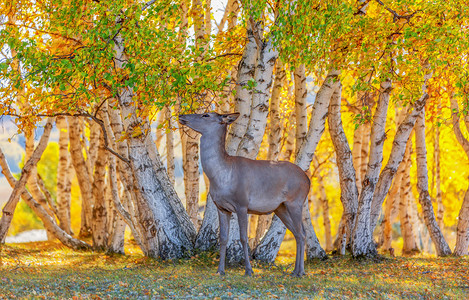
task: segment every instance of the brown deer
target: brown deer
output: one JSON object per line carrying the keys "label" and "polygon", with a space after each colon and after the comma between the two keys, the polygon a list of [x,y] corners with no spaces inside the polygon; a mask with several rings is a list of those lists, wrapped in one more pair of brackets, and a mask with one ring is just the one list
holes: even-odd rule
{"label": "brown deer", "polygon": [[240,231],[240,239],[243,247],[245,263],[245,275],[250,276],[253,272],[249,259],[247,231],[248,223],[248,214],[268,214],[274,212],[294,235],[297,246],[296,261],[293,276],[304,276],[305,231],[302,224],[302,208],[310,187],[310,180],[303,170],[290,162],[278,161],[254,160],[242,157],[228,155],[225,148],[225,142],[227,126],[235,121],[239,115],[238,113],[220,115],[216,113],[206,113],[202,114],[188,114],[179,116],[179,122],[202,134],[200,145],[202,167],[210,182],[210,188],[209,192],[218,210],[220,229],[220,260],[217,272],[221,275],[225,275],[225,259],[231,213],[237,213]]}

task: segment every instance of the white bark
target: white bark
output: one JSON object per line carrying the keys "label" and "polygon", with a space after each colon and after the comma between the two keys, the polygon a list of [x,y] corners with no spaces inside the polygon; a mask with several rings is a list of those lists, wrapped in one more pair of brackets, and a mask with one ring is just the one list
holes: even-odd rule
{"label": "white bark", "polygon": [[423,109],[416,122],[415,129],[416,150],[417,158],[417,174],[418,180],[417,185],[419,192],[419,199],[423,212],[424,220],[436,249],[438,256],[446,256],[451,254],[451,251],[444,237],[435,217],[431,200],[428,190],[428,180],[427,157],[425,138],[425,110]]}
{"label": "white bark", "polygon": [[[164,171],[166,178],[157,176],[162,174],[159,170],[165,170],[162,165],[154,167],[154,163],[161,163],[157,158],[153,160],[150,157],[149,150],[156,150],[155,144],[151,141],[155,149],[151,148],[147,149],[147,137],[141,133],[149,128],[144,128],[139,132],[136,127],[149,125],[137,116],[136,108],[133,104],[134,100],[134,96],[131,88],[124,88],[119,91],[118,100],[122,112],[124,123],[124,130],[129,133],[128,143],[129,147],[129,156],[130,166],[132,170],[144,204],[148,205],[150,211],[146,212],[146,215],[142,215],[143,210],[139,208],[139,219],[145,231],[145,237],[150,246],[146,255],[155,257],[159,256],[164,259],[170,259],[185,256],[192,250],[192,241],[186,234],[185,229],[181,225],[165,190],[166,179],[170,185],[166,171]],[[121,69],[127,60],[124,50],[124,41],[121,35],[117,35],[114,39],[115,43],[114,48],[116,56],[114,62],[117,69]],[[158,249],[153,247],[157,245]]]}
{"label": "white bark", "polygon": [[280,142],[282,130],[280,120],[280,96],[282,88],[286,81],[286,75],[285,68],[283,64],[279,58],[277,61],[274,85],[272,89],[272,95],[270,103],[270,130],[268,139],[269,143],[269,146],[267,158],[269,160],[277,160],[279,155],[280,149]]}
{"label": "white bark", "polygon": [[371,131],[371,142],[368,168],[364,178],[358,203],[358,207],[355,225],[352,235],[352,255],[355,257],[364,257],[375,256],[377,253],[372,237],[372,232],[370,224],[370,217],[371,203],[373,199],[373,195],[378,178],[382,163],[383,147],[386,136],[385,129],[389,99],[392,88],[391,80],[388,80],[381,83],[380,91],[380,95],[375,113],[373,117],[373,123]]}
{"label": "white bark", "polygon": [[108,211],[106,207],[105,194],[106,185],[105,183],[106,167],[108,159],[108,153],[105,147],[103,134],[100,134],[98,139],[97,154],[94,164],[94,172],[92,188],[93,197],[94,201],[93,200],[92,217],[93,215],[92,224],[92,230],[93,246],[95,250],[102,251],[106,250],[108,242],[107,240],[108,226],[107,220],[108,216]]}
{"label": "white bark", "polygon": [[[306,171],[310,166],[316,147],[324,130],[330,99],[332,94],[339,84],[337,77],[340,72],[333,70],[327,76],[317,95],[311,115],[309,129],[304,144],[301,146],[295,162],[299,167]],[[268,231],[254,251],[253,257],[260,260],[273,262],[278,252],[280,245],[285,234],[286,228],[279,218],[274,217]],[[309,209],[304,211],[303,224],[307,233],[307,242],[306,246],[308,259],[315,258],[324,258],[326,254],[319,244],[310,220]]]}
{"label": "white bark", "polygon": [[[364,126],[365,125],[361,124],[354,130],[353,141],[352,155],[353,159],[353,166],[355,170],[356,176],[356,185],[358,189],[361,188],[361,167],[360,169],[361,164],[361,160],[362,156],[361,157],[362,145],[362,137],[364,133]],[[359,189],[358,192],[359,194]]]}
{"label": "white bark", "polygon": [[407,142],[409,138],[417,118],[422,110],[424,109],[428,95],[424,84],[424,92],[420,99],[416,100],[413,105],[411,110],[409,110],[403,122],[400,124],[393,141],[393,145],[391,150],[391,154],[385,167],[379,176],[379,180],[374,191],[371,210],[371,231],[373,231],[376,226],[381,210],[384,199],[387,195],[392,182],[392,179],[395,175],[399,165],[403,158],[405,151]]}
{"label": "white bark", "polygon": [[199,147],[198,142],[199,138],[199,134],[187,127],[180,128],[181,134],[181,138],[183,150],[183,160],[184,180],[184,184],[186,207],[187,212],[193,224],[198,228],[198,212],[199,190],[199,181],[200,177],[199,170]]}
{"label": "white bark", "polygon": [[228,153],[236,153],[239,145],[246,132],[250,117],[253,90],[248,88],[248,82],[252,82],[256,66],[258,48],[253,34],[253,30],[249,22],[247,22],[247,42],[242,57],[238,66],[235,103],[235,112],[241,113],[236,121],[231,126],[227,138],[226,144],[228,145],[227,149]]}
{"label": "white bark", "polygon": [[310,165],[316,148],[321,136],[325,129],[325,122],[327,117],[329,104],[332,94],[338,88],[339,84],[338,76],[340,72],[336,70],[331,70],[326,77],[320,89],[317,93],[310,119],[309,128],[304,142],[300,148],[295,163],[304,170],[308,169]]}
{"label": "white bark", "polygon": [[411,256],[416,254],[420,252],[417,245],[414,232],[415,228],[413,227],[411,215],[412,213],[411,200],[412,202],[411,195],[410,170],[412,162],[411,155],[412,146],[412,142],[410,140],[405,155],[405,170],[403,180],[401,186],[400,196],[399,213],[401,233],[403,240],[402,254],[405,256]]}
{"label": "white bark", "polygon": [[257,83],[252,99],[252,107],[249,122],[246,131],[237,151],[237,155],[253,159],[256,158],[263,138],[267,121],[267,117],[269,109],[269,102],[271,90],[273,73],[274,66],[278,56],[278,51],[274,48],[272,39],[262,42],[262,49],[260,49],[259,57],[255,71],[254,78]]}
{"label": "white bark", "polygon": [[437,204],[437,221],[440,228],[442,231],[444,228],[444,207],[442,199],[441,183],[440,160],[440,130],[438,125],[436,125],[434,131],[435,129],[434,142],[434,181],[436,189],[436,196],[435,196]]}
{"label": "white bark", "polygon": [[74,167],[81,193],[81,198],[83,203],[82,207],[80,237],[87,237],[91,235],[91,219],[92,215],[91,208],[92,198],[93,200],[91,181],[91,177],[83,155],[80,139],[79,121],[77,117],[68,117],[69,129],[70,153],[73,166]]}
{"label": "white bark", "polygon": [[329,119],[328,117],[330,135],[333,143],[336,154],[336,159],[339,173],[341,192],[340,198],[344,209],[342,220],[344,224],[343,232],[339,232],[338,238],[339,242],[338,249],[343,249],[348,246],[342,243],[350,243],[358,205],[358,190],[356,184],[356,179],[355,170],[353,164],[353,157],[343,128],[340,111],[341,107],[341,87],[339,87],[332,96],[330,105],[329,106]]}
{"label": "white bark", "polygon": [[[456,256],[461,256],[468,255],[469,241],[469,187],[465,194],[465,195],[459,214],[458,219],[457,232],[456,245],[453,254]],[[451,100],[452,120],[454,133],[459,143],[463,148],[469,160],[469,140],[465,138],[461,131],[459,121],[459,110],[457,101],[453,96]],[[469,130],[469,121],[467,117],[465,121],[468,132]]]}
{"label": "white bark", "polygon": [[170,181],[174,186],[175,182],[175,177],[174,173],[175,169],[174,154],[174,133],[173,129],[171,108],[167,106],[164,110],[166,120],[168,121],[168,130],[166,133],[166,158],[167,164],[166,164],[168,176]]}
{"label": "white bark", "polygon": [[[45,228],[50,232],[60,241],[66,246],[71,248],[75,250],[87,250],[91,249],[91,246],[84,242],[76,239],[71,236],[64,231],[57,225],[55,221],[44,209],[39,203],[34,200],[29,192],[23,189],[21,196],[22,198],[27,204],[41,220],[43,223]],[[0,155],[0,165],[3,173],[11,187],[14,188],[18,182],[12,175],[4,156]]]}
{"label": "white bark", "polygon": [[307,104],[306,100],[307,96],[306,81],[305,68],[304,64],[296,68],[294,72],[295,94],[295,104],[296,126],[296,144],[295,142],[296,148],[295,153],[298,153],[300,147],[303,143],[306,137],[307,129]]}
{"label": "white bark", "polygon": [[[44,151],[47,146],[52,126],[53,119],[49,118],[44,128],[44,132],[40,140],[38,145],[26,162],[22,170],[20,178],[15,184],[8,200],[4,206],[2,212],[2,217],[0,220],[0,243],[4,243],[6,235],[11,224],[16,206],[20,199],[20,197],[25,189],[25,186],[33,172]],[[0,148],[0,160],[5,161],[2,165],[2,173],[6,176],[5,172],[9,172],[5,157]]]}
{"label": "white bark", "polygon": [[68,127],[67,118],[60,116],[56,118],[56,125],[59,132],[59,159],[57,173],[57,200],[58,212],[57,216],[59,220],[62,229],[69,234],[72,234],[71,227],[71,214],[70,210],[71,206],[71,174],[72,169],[70,155],[68,149],[69,140],[68,133]]}
{"label": "white bark", "polygon": [[392,239],[392,227],[393,221],[396,216],[397,210],[399,204],[400,198],[400,194],[402,179],[405,173],[405,164],[403,160],[398,167],[397,174],[394,179],[392,187],[387,197],[385,217],[383,221],[383,227],[384,225],[383,234],[383,247],[386,251],[390,251]]}

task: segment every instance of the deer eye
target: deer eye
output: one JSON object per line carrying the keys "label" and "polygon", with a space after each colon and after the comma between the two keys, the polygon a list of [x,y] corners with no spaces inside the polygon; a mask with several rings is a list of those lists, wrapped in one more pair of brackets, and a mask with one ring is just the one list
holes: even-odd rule
{"label": "deer eye", "polygon": [[201,116],[205,118],[210,117],[209,114],[204,114]]}

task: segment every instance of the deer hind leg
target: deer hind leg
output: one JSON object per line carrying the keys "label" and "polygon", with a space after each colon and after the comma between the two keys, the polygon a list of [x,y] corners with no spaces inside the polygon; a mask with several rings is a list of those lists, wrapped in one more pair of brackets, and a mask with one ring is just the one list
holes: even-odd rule
{"label": "deer hind leg", "polygon": [[305,239],[306,234],[302,222],[302,206],[298,207],[295,202],[288,202],[281,205],[275,212],[289,230],[291,231],[295,238],[297,247],[295,266],[294,270],[291,275],[296,277],[300,277],[305,275],[304,267]]}
{"label": "deer hind leg", "polygon": [[247,207],[246,209],[242,209],[238,211],[237,212],[239,228],[240,236],[240,240],[243,248],[245,263],[245,276],[251,276],[253,273],[252,268],[250,263],[250,259],[248,243],[248,233],[247,235],[248,220]]}
{"label": "deer hind leg", "polygon": [[219,232],[220,254],[220,259],[218,268],[217,273],[221,275],[225,275],[225,268],[226,252],[229,234],[230,224],[231,212],[224,212],[219,209],[217,209],[219,217],[220,233]]}

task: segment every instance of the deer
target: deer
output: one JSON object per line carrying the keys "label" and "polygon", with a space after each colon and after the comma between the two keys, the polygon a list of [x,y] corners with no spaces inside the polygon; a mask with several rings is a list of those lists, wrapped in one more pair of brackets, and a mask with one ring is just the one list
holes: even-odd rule
{"label": "deer", "polygon": [[302,222],[302,209],[310,188],[310,179],[302,169],[293,163],[284,161],[254,160],[239,156],[232,156],[227,153],[225,146],[227,127],[239,117],[239,113],[222,114],[210,113],[179,115],[179,123],[192,129],[201,134],[200,145],[200,153],[202,168],[209,180],[209,192],[217,208],[219,220],[219,238],[220,250],[217,274],[225,276],[225,262],[231,214],[237,214],[245,267],[245,276],[252,276],[253,272],[250,262],[248,243],[248,214],[269,214],[274,212],[293,234],[296,241],[296,258],[295,267],[291,275],[297,277],[304,276],[305,232]]}

